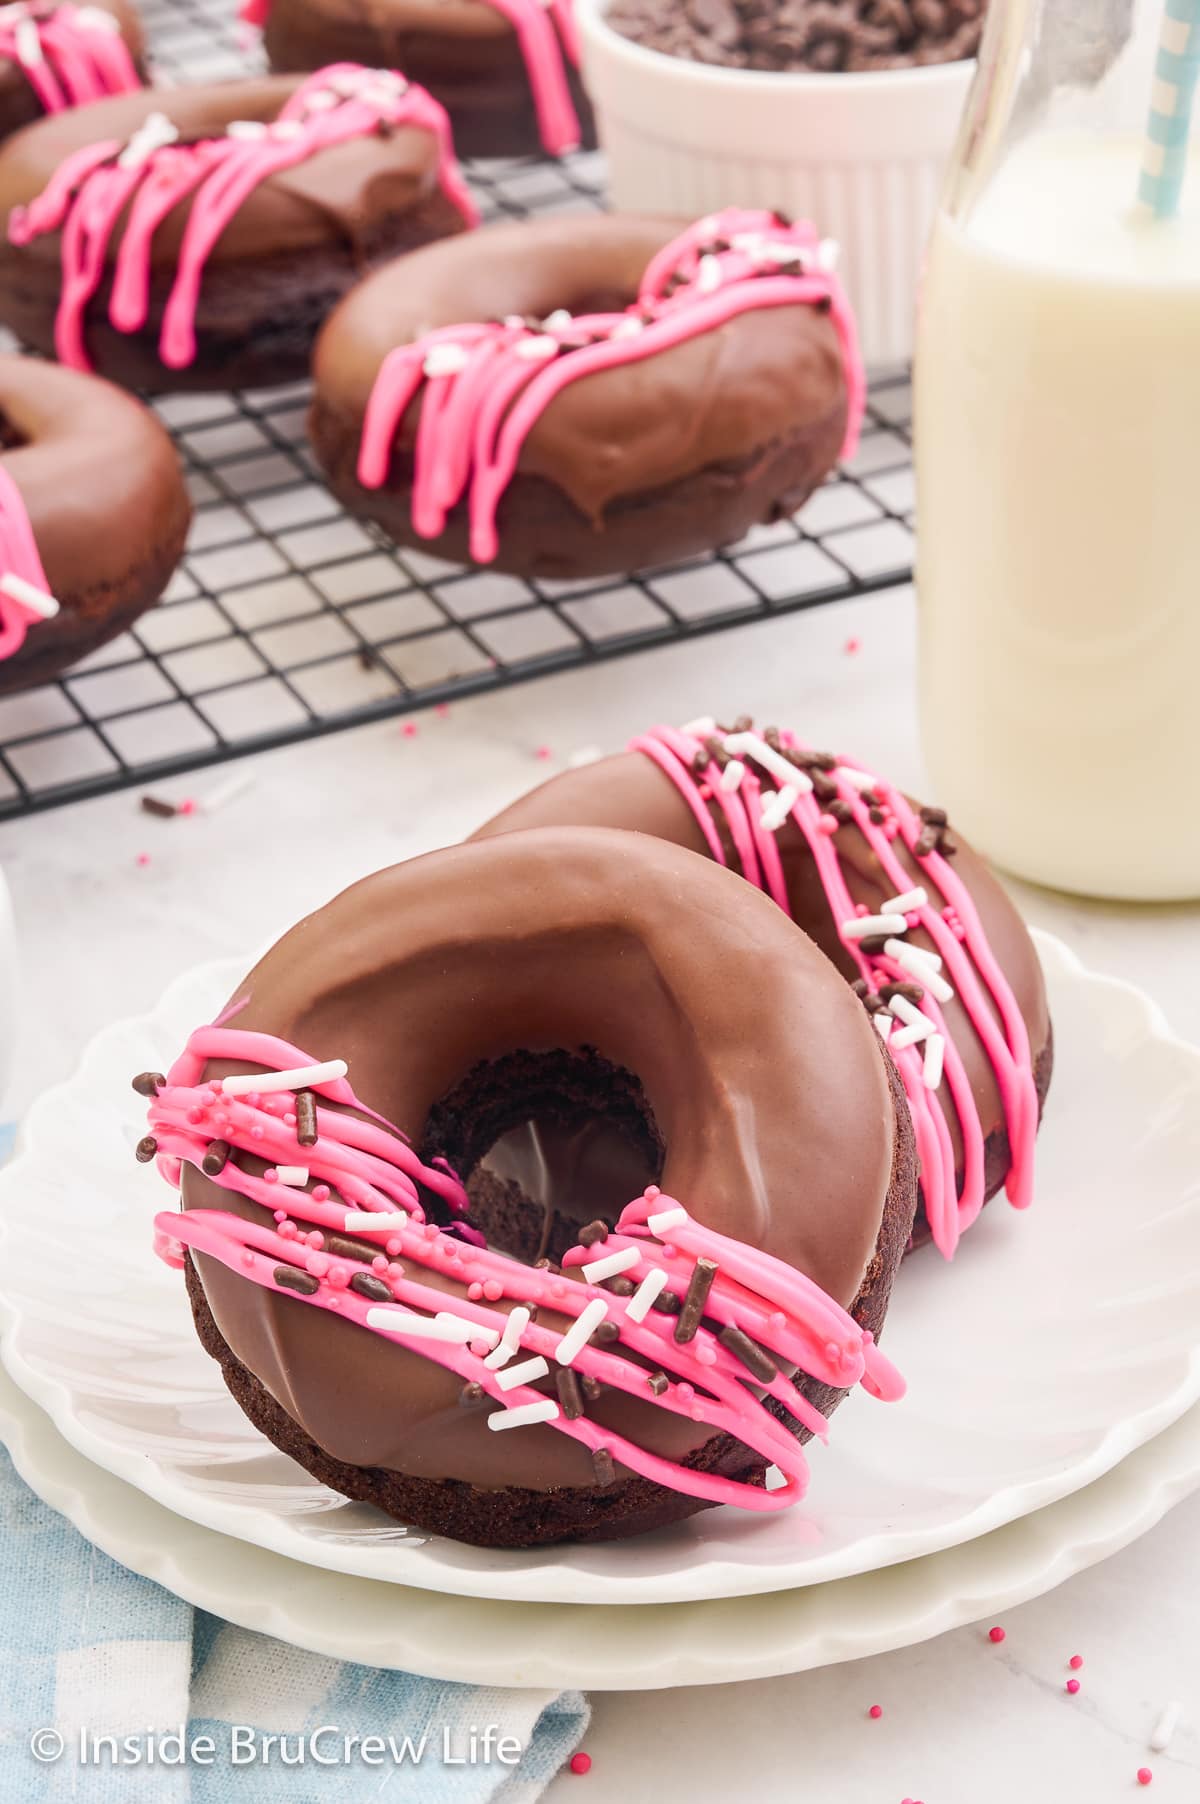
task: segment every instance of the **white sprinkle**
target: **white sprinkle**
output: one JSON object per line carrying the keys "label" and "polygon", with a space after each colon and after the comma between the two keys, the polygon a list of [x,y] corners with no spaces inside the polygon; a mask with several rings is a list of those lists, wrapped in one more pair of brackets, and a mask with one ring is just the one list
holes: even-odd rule
{"label": "white sprinkle", "polygon": [[804,268],[808,262],[807,254],[796,244],[785,241],[766,240],[758,248],[757,256],[764,261],[777,264],[788,264],[795,263]]}
{"label": "white sprinkle", "polygon": [[637,1290],[628,1300],[625,1312],[626,1318],[638,1323],[643,1322],[655,1301],[666,1287],[668,1281],[666,1271],[656,1268],[651,1270],[643,1280]]}
{"label": "white sprinkle", "polygon": [[817,252],[816,260],[819,267],[827,271],[835,269],[840,259],[840,247],[837,241],[827,238],[820,241]]}
{"label": "white sprinkle", "polygon": [[409,1222],[409,1215],[405,1210],[394,1211],[348,1211],[341,1225],[346,1232],[382,1230],[394,1232],[405,1228]]}
{"label": "white sprinkle", "polygon": [[547,328],[553,331],[567,329],[572,323],[572,316],[568,309],[558,308],[547,316],[544,323]]}
{"label": "white sprinkle", "polygon": [[509,1314],[498,1345],[485,1359],[484,1364],[491,1369],[497,1369],[507,1363],[517,1351],[523,1334],[531,1318],[531,1313],[528,1308],[520,1306],[513,1309]]}
{"label": "white sprinkle", "polygon": [[918,886],[891,898],[881,905],[881,912],[885,913],[906,915],[927,905],[928,897],[926,890]]}
{"label": "white sprinkle", "polygon": [[730,755],[751,758],[774,777],[781,788],[791,787],[802,793],[809,793],[813,786],[807,774],[791,764],[787,758],[773,750],[759,735],[750,732],[727,735],[724,742],[725,749]]}
{"label": "white sprinkle", "polygon": [[721,223],[719,216],[710,214],[704,217],[697,225],[695,229],[696,235],[702,239],[713,237],[717,232]]}
{"label": "white sprinkle", "polygon": [[760,818],[760,826],[766,831],[777,832],[789,818],[799,798],[799,791],[791,784],[777,791],[763,796]]}
{"label": "white sprinkle", "polygon": [[1181,1702],[1173,1700],[1166,1705],[1149,1739],[1149,1745],[1152,1750],[1161,1752],[1167,1749],[1178,1725],[1182,1711]]}
{"label": "white sprinkle", "polygon": [[873,1014],[871,1018],[878,1033],[885,1044],[889,1042],[894,1023],[892,1017],[882,1010]]}
{"label": "white sprinkle", "polygon": [[702,740],[712,735],[716,729],[716,722],[712,716],[704,716],[688,722],[679,729],[682,734],[692,736]]}
{"label": "white sprinkle", "polygon": [[718,259],[712,255],[703,255],[699,261],[697,277],[697,286],[701,294],[711,294],[719,288],[722,280],[722,270]]}
{"label": "white sprinkle", "polygon": [[911,1026],[927,1024],[932,1031],[934,1024],[907,998],[899,994],[894,994],[887,1005],[894,1016]]}
{"label": "white sprinkle", "polygon": [[578,1354],[587,1344],[592,1334],[602,1321],[607,1318],[608,1311],[604,1300],[597,1298],[588,1303],[567,1333],[562,1336],[555,1350],[555,1357],[560,1365],[570,1366]]}
{"label": "white sprinkle", "polygon": [[426,1339],[449,1343],[467,1343],[478,1339],[494,1341],[498,1338],[494,1330],[482,1328],[473,1322],[444,1311],[432,1317],[422,1316],[406,1310],[388,1307],[377,1307],[367,1310],[366,1322],[369,1327]]}
{"label": "white sprinkle", "polygon": [[23,604],[42,618],[47,619],[55,617],[60,612],[60,605],[54,597],[15,573],[7,572],[0,576],[0,589],[13,599]]}
{"label": "white sprinkle", "polygon": [[733,759],[728,762],[721,774],[719,781],[719,787],[722,792],[729,793],[735,792],[739,788],[745,773],[745,765],[739,760]]}
{"label": "white sprinkle", "polygon": [[224,806],[251,787],[255,780],[251,772],[243,770],[233,774],[200,799],[200,806],[206,813],[212,813]]}
{"label": "white sprinkle", "polygon": [[870,773],[843,765],[836,768],[835,775],[846,780],[853,787],[861,791],[873,788],[877,780]]}
{"label": "white sprinkle", "polygon": [[275,120],[268,128],[271,136],[277,140],[289,141],[297,139],[303,135],[304,125],[300,120],[289,118]]}
{"label": "white sprinkle", "polygon": [[766,1470],[764,1478],[764,1487],[769,1493],[786,1487],[788,1481],[785,1475],[777,1465],[771,1464]]}
{"label": "white sprinkle", "polygon": [[551,1399],[547,1398],[537,1402],[491,1412],[487,1418],[489,1429],[500,1431],[555,1420],[559,1413],[558,1405]]}
{"label": "white sprinkle", "polygon": [[568,768],[575,769],[582,768],[597,762],[603,757],[602,748],[592,745],[580,748],[571,754],[567,760]]}
{"label": "white sprinkle", "polygon": [[304,1166],[294,1166],[283,1165],[275,1167],[278,1182],[293,1186],[302,1187],[307,1184],[309,1177],[309,1168]]}
{"label": "white sprinkle", "polygon": [[340,105],[340,98],[335,90],[331,88],[323,88],[315,91],[305,99],[305,108],[308,113],[332,111]]}
{"label": "white sprinkle", "polygon": [[169,145],[177,140],[179,135],[177,127],[161,112],[151,112],[141,126],[132,136],[117,158],[118,167],[128,168],[139,166],[150,159],[156,151]]}
{"label": "white sprinkle", "polygon": [[115,17],[101,8],[88,5],[77,8],[75,15],[75,22],[87,30],[102,31],[110,35],[120,35],[120,25]]}
{"label": "white sprinkle", "polygon": [[842,935],[844,939],[856,940],[881,934],[892,935],[905,932],[908,925],[903,915],[886,913],[852,918],[842,923]]}
{"label": "white sprinkle", "polygon": [[628,1247],[584,1264],[581,1269],[583,1276],[588,1283],[598,1283],[610,1277],[620,1274],[639,1263],[641,1254],[637,1247]]}
{"label": "white sprinkle", "polygon": [[640,335],[644,328],[644,322],[635,316],[629,315],[621,320],[613,329],[610,335],[613,339],[625,339]]}
{"label": "white sprinkle", "polygon": [[236,120],[229,123],[226,129],[226,136],[239,141],[257,141],[265,138],[269,132],[265,122],[254,120]]}
{"label": "white sprinkle", "polygon": [[37,25],[31,17],[26,16],[19,20],[15,28],[14,38],[17,60],[26,68],[36,67],[44,63],[45,59]]}
{"label": "white sprinkle", "polygon": [[652,1233],[660,1237],[665,1232],[687,1223],[690,1218],[686,1210],[682,1206],[676,1205],[671,1208],[656,1213],[648,1214],[647,1225]]}
{"label": "white sprinkle", "polygon": [[889,1043],[894,1050],[900,1050],[928,1039],[936,1030],[931,1022],[927,1021],[923,1024],[914,1024],[903,1028],[894,1033]]}
{"label": "white sprinkle", "polygon": [[736,234],[731,238],[732,247],[741,252],[754,255],[761,252],[766,242],[762,233],[758,232]]}
{"label": "white sprinkle", "polygon": [[928,1089],[935,1090],[941,1083],[944,1066],[945,1041],[941,1033],[934,1033],[926,1042],[923,1070],[923,1082]]}
{"label": "white sprinkle", "polygon": [[558,354],[558,342],[550,334],[537,334],[521,340],[513,347],[515,355],[523,360],[534,362],[539,361],[547,361]]}
{"label": "white sprinkle", "polygon": [[238,1096],[256,1092],[262,1094],[296,1090],[312,1087],[346,1077],[348,1066],[344,1060],[335,1059],[300,1068],[276,1072],[269,1071],[226,1077],[222,1080],[222,1090],[225,1095]]}
{"label": "white sprinkle", "polygon": [[501,1389],[507,1391],[522,1384],[531,1383],[536,1379],[545,1376],[549,1371],[549,1366],[544,1357],[538,1355],[497,1373],[497,1382]]}
{"label": "white sprinkle", "polygon": [[894,939],[885,941],[884,951],[907,971],[940,1002],[947,1002],[953,998],[954,990],[939,973],[940,959],[936,954],[928,954],[920,949]]}
{"label": "white sprinkle", "polygon": [[453,342],[439,342],[434,344],[426,354],[422,366],[424,377],[432,379],[459,374],[467,365],[470,355],[465,347]]}

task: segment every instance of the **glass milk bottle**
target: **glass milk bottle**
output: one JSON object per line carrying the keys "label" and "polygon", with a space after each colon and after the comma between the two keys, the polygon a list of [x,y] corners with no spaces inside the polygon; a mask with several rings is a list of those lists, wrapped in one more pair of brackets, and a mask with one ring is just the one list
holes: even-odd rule
{"label": "glass milk bottle", "polygon": [[1187,133],[1200,56],[1200,0],[1016,0],[993,0],[980,62],[929,252],[921,299],[915,378],[921,717],[933,792],[976,845],[1011,872],[1058,888],[1119,899],[1200,897],[1200,130]]}

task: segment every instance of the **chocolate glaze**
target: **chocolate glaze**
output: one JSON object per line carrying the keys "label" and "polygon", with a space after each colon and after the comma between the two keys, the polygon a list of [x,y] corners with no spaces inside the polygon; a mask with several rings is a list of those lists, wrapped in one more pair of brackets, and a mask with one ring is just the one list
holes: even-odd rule
{"label": "chocolate glaze", "polygon": [[[674,784],[650,759],[638,753],[623,753],[554,777],[487,822],[475,835],[479,839],[511,831],[570,823],[634,829],[709,856],[701,830]],[[1042,1093],[1049,1080],[1050,1023],[1041,968],[1027,930],[1009,897],[983,860],[960,839],[954,867],[973,895],[981,922],[1025,1020]],[[858,975],[836,929],[814,860],[799,828],[789,821],[777,836],[793,917],[848,980]],[[989,1147],[988,1192],[995,1193],[1007,1170],[1007,1138],[1002,1104],[992,1065],[960,999],[944,1004],[945,1019],[962,1054]],[[859,828],[849,823],[838,830],[837,847],[854,901],[865,903],[872,913],[892,890]],[[545,1186],[546,1176],[526,1154],[517,1169],[513,1150],[505,1175],[512,1181]],[[927,867],[914,860],[898,840],[892,850],[917,883],[937,894]],[[730,867],[739,869],[737,855],[726,837],[724,815],[714,808],[711,816],[721,831]],[[957,1117],[951,1104],[946,1111],[957,1158],[963,1147]],[[907,935],[910,944],[932,948],[928,936],[918,930]]]}
{"label": "chocolate glaze", "polygon": [[[916,1197],[909,1122],[896,1106],[891,1067],[856,1000],[812,944],[774,905],[726,872],[659,839],[565,827],[474,842],[403,864],[361,882],[300,924],[268,953],[239,990],[238,1028],[274,1033],[320,1057],[346,1058],[358,1093],[429,1153],[426,1126],[466,1077],[485,1095],[489,1070],[514,1053],[560,1056],[588,1047],[636,1080],[664,1149],[662,1183],[701,1220],[798,1266],[847,1307],[867,1296],[879,1321]],[[249,1282],[200,1255],[200,1328],[245,1406],[240,1370],[259,1382],[300,1432],[335,1462],[433,1481],[455,1479],[486,1487],[596,1486],[590,1460],[582,1447],[542,1426],[499,1437],[484,1430],[485,1410],[462,1407],[459,1380],[433,1363]],[[686,1458],[713,1439],[704,1427],[610,1391],[591,1404],[592,1413],[655,1450]],[[184,1206],[256,1209],[186,1167]],[[694,1500],[663,1497],[664,1520],[695,1507]],[[511,1125],[528,1113],[519,1094],[508,1102]],[[428,1281],[455,1291],[452,1278],[430,1274]],[[280,1422],[269,1407],[254,1418]]]}
{"label": "chocolate glaze", "polygon": [[[463,229],[463,218],[438,187],[438,149],[432,133],[405,126],[386,136],[372,134],[325,150],[256,186],[217,241],[205,270],[196,317],[199,356],[186,370],[165,370],[155,350],[163,309],[192,203],[189,197],[170,212],[152,239],[151,315],[143,332],[123,335],[107,322],[110,280],[103,281],[89,308],[88,350],[99,372],[150,390],[236,386],[297,379],[306,374],[312,338],[329,310],[377,260]],[[148,89],[49,117],[15,135],[0,151],[0,319],[35,349],[54,355],[54,317],[60,286],[61,233],[49,233],[18,249],[6,241],[11,209],[36,197],[65,156],[101,138],[125,142],[153,111],[167,114],[186,140],[218,136],[233,120],[273,121],[303,77],[275,76],[189,89]],[[114,255],[123,235],[120,221],[111,239]]]}
{"label": "chocolate glaze", "polygon": [[150,411],[105,381],[28,358],[0,355],[0,458],[21,492],[51,590],[62,610],[53,620],[33,622],[18,653],[0,661],[0,693],[42,682],[120,632],[161,595],[182,554],[192,513],[172,440]]}
{"label": "chocolate glaze", "polygon": [[[43,110],[36,93],[20,65],[8,59],[0,58],[0,139],[5,138],[17,130],[42,118]],[[85,0],[90,4],[114,17],[120,25],[122,37],[139,69],[143,71],[145,45],[140,21],[132,6],[125,0]]]}
{"label": "chocolate glaze", "polygon": [[[538,154],[541,148],[526,68],[517,35],[502,12],[477,0],[272,0],[264,30],[264,44],[273,69],[314,70],[341,58],[397,69],[430,91],[449,112],[458,153],[465,156],[508,156]],[[569,87],[586,147],[595,144],[594,118],[577,72],[564,58]]]}

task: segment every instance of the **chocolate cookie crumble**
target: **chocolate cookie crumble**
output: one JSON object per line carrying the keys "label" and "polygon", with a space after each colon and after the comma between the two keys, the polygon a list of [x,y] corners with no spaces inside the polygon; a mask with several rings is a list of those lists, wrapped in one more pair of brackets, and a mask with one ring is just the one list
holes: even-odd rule
{"label": "chocolate cookie crumble", "polygon": [[684,0],[614,0],[605,17],[613,29],[645,47],[696,62],[758,71],[828,73],[882,71],[968,59],[978,52],[987,0]]}

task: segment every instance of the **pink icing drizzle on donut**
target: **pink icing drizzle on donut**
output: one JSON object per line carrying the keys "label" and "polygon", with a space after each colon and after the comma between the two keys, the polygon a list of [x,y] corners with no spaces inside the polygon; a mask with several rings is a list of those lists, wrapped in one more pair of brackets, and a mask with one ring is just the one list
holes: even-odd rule
{"label": "pink icing drizzle on donut", "polygon": [[[12,656],[22,647],[29,626],[58,612],[58,605],[51,595],[23,498],[14,480],[0,463],[0,661]],[[40,600],[27,598],[32,590]]]}
{"label": "pink icing drizzle on donut", "polygon": [[98,7],[67,4],[51,7],[16,0],[0,8],[0,60],[9,60],[22,69],[46,114],[55,113],[109,96],[138,90],[143,85],[115,17]]}
{"label": "pink icing drizzle on donut", "polygon": [[[551,156],[562,156],[578,148],[581,140],[580,124],[570,95],[564,58],[575,68],[580,64],[580,53],[572,0],[482,0],[504,15],[514,29],[526,66],[543,148]],[[261,28],[267,24],[272,0],[244,0],[238,15],[244,23]],[[436,20],[431,18],[430,31],[436,29]]]}
{"label": "pink icing drizzle on donut", "polygon": [[448,512],[467,497],[471,558],[485,564],[498,553],[496,510],[516,470],[522,446],[536,420],[566,386],[594,373],[649,358],[719,328],[750,310],[794,306],[827,306],[841,346],[849,405],[843,457],[856,446],[865,404],[865,384],[853,315],[832,267],[832,249],[806,221],[786,226],[773,213],[732,209],[691,226],[648,264],[635,302],[621,314],[553,316],[534,327],[521,319],[448,325],[391,351],[381,365],[366,409],[358,463],[358,480],[369,490],[385,486],[397,431],[420,390],[422,407],[413,460],[412,521],[418,535],[433,538],[443,532]]}
{"label": "pink icing drizzle on donut", "polygon": [[159,355],[167,368],[185,369],[196,357],[195,314],[207,261],[221,235],[256,186],[326,150],[385,127],[413,127],[433,133],[439,147],[439,184],[470,226],[479,216],[455,160],[446,113],[430,95],[391,72],[338,63],[312,76],[292,94],[273,123],[241,122],[221,138],[175,143],[170,121],[153,114],[128,144],[110,140],[88,145],[64,160],[39,197],[10,214],[9,239],[18,246],[46,233],[61,232],[62,287],[55,328],[56,351],[61,362],[85,371],[91,367],[85,347],[85,315],[103,279],[117,222],[124,216],[124,229],[116,252],[108,318],[117,330],[132,334],[145,328],[150,306],[151,255],[154,233],[174,207],[190,197],[191,206],[159,337]]}
{"label": "pink icing drizzle on donut", "polygon": [[[600,1246],[573,1248],[564,1258],[564,1273],[623,1252],[623,1276],[685,1297],[700,1258],[717,1268],[694,1338],[675,1339],[677,1316],[649,1308],[581,1275],[577,1280],[523,1264],[426,1221],[417,1186],[434,1191],[453,1208],[464,1208],[466,1196],[454,1176],[421,1162],[402,1135],[343,1112],[364,1107],[345,1079],[312,1085],[318,1105],[315,1144],[300,1144],[291,1093],[230,1095],[202,1073],[213,1058],[283,1072],[312,1063],[305,1053],[270,1036],[213,1026],[196,1032],[150,1105],[149,1120],[163,1177],[178,1186],[184,1162],[198,1166],[216,1140],[264,1164],[259,1173],[230,1158],[209,1181],[272,1212],[272,1223],[253,1223],[225,1210],[189,1210],[156,1217],[156,1250],[170,1265],[182,1266],[186,1248],[216,1259],[251,1282],[343,1317],[458,1374],[508,1411],[535,1405],[539,1419],[639,1474],[691,1496],[767,1512],[785,1507],[804,1495],[808,1467],[799,1443],[762,1401],[773,1397],[814,1436],[827,1439],[827,1422],[786,1375],[796,1369],[839,1389],[860,1383],[874,1396],[892,1401],[903,1394],[903,1382],[866,1330],[801,1272],[766,1254],[702,1226],[653,1185],[625,1208],[615,1231]],[[571,1417],[535,1383],[565,1368],[734,1437],[779,1470],[772,1490],[691,1469],[652,1453],[583,1414]],[[570,1318],[567,1334],[533,1320],[523,1320],[504,1361],[495,1354],[509,1321],[501,1301]],[[770,1355],[774,1376],[753,1375],[720,1333],[737,1329]],[[565,1345],[586,1309],[617,1327],[617,1339],[600,1346],[586,1332],[573,1353]],[[329,1252],[325,1235],[342,1231],[379,1248],[370,1266]],[[391,1293],[389,1304],[362,1295],[350,1285],[356,1275],[373,1277]],[[448,1292],[422,1282],[418,1270],[459,1278],[468,1294]],[[524,1359],[544,1360],[522,1383],[504,1385],[505,1369]],[[391,1216],[379,1230],[345,1225],[348,1212]],[[278,1166],[305,1167],[304,1187],[279,1180]],[[448,1338],[427,1338],[431,1317]],[[624,1354],[637,1353],[652,1362],[649,1371]]]}
{"label": "pink icing drizzle on donut", "polygon": [[[906,913],[907,926],[924,929],[992,1064],[1005,1115],[1011,1157],[1005,1189],[1014,1207],[1026,1208],[1032,1199],[1033,1168],[1039,1108],[1027,1031],[1018,1004],[988,942],[969,892],[940,851],[915,853],[925,825],[899,791],[856,761],[841,759],[829,776],[898,897],[912,891],[915,881],[894,854],[893,842],[897,837],[916,858],[925,880],[943,896],[954,925],[933,897]],[[799,791],[779,821],[790,820],[806,839],[841,938],[871,996],[885,985],[923,981],[887,950],[869,951],[844,929],[857,915],[836,848],[836,834],[802,769],[772,771],[766,787],[748,763],[737,788],[723,789],[718,761],[704,761],[709,742],[692,731],[658,725],[629,746],[653,760],[680,791],[717,862],[727,863],[723,842],[699,786],[702,781],[725,818],[744,876],[790,912],[774,827],[763,824],[763,809],[788,781]],[[921,1189],[934,1242],[948,1259],[984,1204],[984,1131],[963,1062],[927,978],[920,1013],[943,1040],[944,1074],[931,1086],[921,1042],[891,1047],[912,1111],[921,1165]],[[958,1193],[953,1149],[940,1089],[948,1088],[963,1142],[963,1183]],[[781,729],[778,742],[784,753],[812,751],[793,734]],[[872,791],[883,822],[873,821],[862,788]],[[738,735],[726,735],[734,751]]]}

